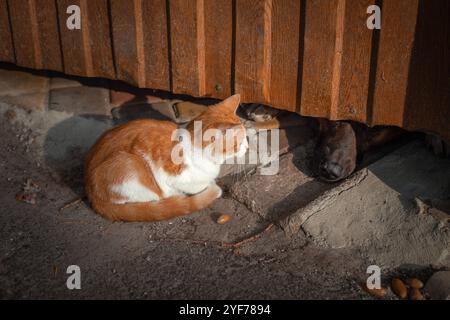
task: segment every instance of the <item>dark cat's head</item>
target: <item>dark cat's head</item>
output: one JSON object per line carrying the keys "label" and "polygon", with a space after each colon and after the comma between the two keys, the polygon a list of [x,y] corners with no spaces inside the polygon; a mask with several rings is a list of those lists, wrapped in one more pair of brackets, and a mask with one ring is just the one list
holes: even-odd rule
{"label": "dark cat's head", "polygon": [[357,144],[355,132],[349,123],[341,122],[333,122],[327,121],[325,125],[321,126],[321,138],[316,153],[318,167],[317,170],[320,178],[329,182],[333,182],[338,181],[347,177],[355,170],[357,157]]}

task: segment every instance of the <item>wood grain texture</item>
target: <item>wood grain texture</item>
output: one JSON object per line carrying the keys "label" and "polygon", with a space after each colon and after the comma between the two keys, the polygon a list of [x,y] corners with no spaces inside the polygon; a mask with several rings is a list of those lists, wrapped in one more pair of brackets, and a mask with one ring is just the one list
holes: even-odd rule
{"label": "wood grain texture", "polygon": [[450,2],[445,0],[419,1],[414,45],[412,49],[406,94],[406,102],[404,106],[404,117],[402,126],[411,130],[422,130],[440,134],[450,142],[450,19]]}
{"label": "wood grain texture", "polygon": [[272,0],[272,9],[270,67],[270,77],[268,103],[282,109],[295,111],[297,102],[298,66],[299,62],[300,12],[300,0]]}
{"label": "wood grain texture", "polygon": [[[450,140],[450,76],[450,2],[446,0],[385,0],[376,2],[382,4],[382,29],[374,32],[366,27],[367,8],[377,0],[104,0],[0,0],[0,60],[35,69],[49,69],[82,76],[95,76],[123,80],[135,86],[166,90],[178,93],[216,98],[225,98],[235,92],[241,94],[243,102],[257,102],[315,117],[354,120],[373,125],[381,124],[396,125],[411,129],[437,132]],[[68,30],[66,8],[71,5],[81,6],[82,30]]]}
{"label": "wood grain texture", "polygon": [[216,1],[206,0],[204,4],[205,8],[205,77],[206,81],[205,96],[215,97],[224,99],[232,94],[232,90],[231,86],[232,80],[232,40],[233,34],[232,15],[233,7],[232,0],[228,0]]}
{"label": "wood grain texture", "polygon": [[[64,65],[64,72],[71,75],[88,76],[92,76],[92,66],[91,55],[85,46],[86,42],[84,41],[83,32],[86,23],[83,12],[84,12],[83,0],[58,0],[57,3],[59,26]],[[81,30],[75,29],[70,31],[67,27],[67,20],[71,14],[67,14],[67,8],[72,5],[78,5],[81,10]]]}
{"label": "wood grain texture", "polygon": [[332,74],[331,93],[331,103],[329,115],[329,118],[334,119],[336,118],[337,113],[339,105],[339,97],[341,81],[341,77],[343,54],[344,30],[345,18],[346,0],[337,0],[336,17],[336,33],[334,53],[333,70]]}
{"label": "wood grain texture", "polygon": [[414,40],[418,8],[418,0],[401,1],[395,0],[385,0],[383,3],[382,21],[377,65],[374,97],[373,104],[372,125],[383,124],[388,124],[401,126],[403,123],[409,71]]}
{"label": "wood grain texture", "polygon": [[16,55],[16,63],[21,66],[25,67],[38,69],[42,68],[42,54],[40,46],[40,41],[38,37],[38,26],[35,8],[35,4],[33,1],[25,0],[9,0],[8,2],[14,43]]}
{"label": "wood grain texture", "polygon": [[243,101],[248,101],[264,103],[269,100],[270,72],[271,33],[272,13],[272,0],[236,0],[236,51],[235,92],[240,93]]}
{"label": "wood grain texture", "polygon": [[85,10],[82,14],[84,18],[84,22],[83,26],[87,29],[83,32],[84,44],[90,57],[85,57],[90,60],[91,68],[91,76],[110,78],[115,78],[115,71],[113,61],[112,45],[111,43],[109,17],[107,0],[87,0],[84,6]]}
{"label": "wood grain texture", "polygon": [[366,27],[366,21],[368,16],[366,12],[368,7],[374,4],[375,0],[346,0],[342,18],[344,18],[341,37],[342,39],[341,52],[337,50],[335,58],[335,63],[340,59],[340,65],[338,69],[336,65],[335,76],[339,76],[338,82],[333,89],[336,90],[332,104],[330,115],[330,119],[337,120],[344,119],[365,122],[367,121],[367,101],[371,58],[372,42],[372,33],[374,32]]}
{"label": "wood grain texture", "polygon": [[14,46],[13,48],[12,36],[10,27],[10,23],[8,11],[8,5],[7,0],[0,0],[0,61],[11,62],[15,63]]}
{"label": "wood grain texture", "polygon": [[117,74],[117,78],[125,81],[131,84],[142,87],[145,86],[145,59],[143,55],[144,51],[143,43],[142,20],[142,0],[136,0],[131,1],[127,0],[115,0],[111,2],[111,12],[113,31],[114,52]]}
{"label": "wood grain texture", "polygon": [[38,44],[40,47],[42,68],[57,71],[63,71],[63,67],[60,44],[60,40],[58,28],[57,13],[55,1],[51,0],[31,0],[35,2],[36,21],[38,26],[37,31]]}
{"label": "wood grain texture", "polygon": [[302,115],[321,117],[329,117],[332,101],[332,86],[336,48],[336,34],[337,22],[338,2],[343,0],[316,0],[305,2],[304,43],[303,51],[301,100],[300,111]]}
{"label": "wood grain texture", "polygon": [[147,0],[142,3],[143,21],[143,33],[145,64],[145,87],[170,91],[169,49],[168,45],[167,16],[166,0]]}
{"label": "wood grain texture", "polygon": [[206,83],[205,72],[205,43],[204,14],[204,0],[171,0],[170,5],[171,50],[172,72],[172,90],[176,93],[188,94],[196,96],[201,96],[205,94]]}
{"label": "wood grain texture", "polygon": [[19,0],[9,2],[14,39],[16,48],[17,64],[21,66],[39,69],[46,69],[59,71],[63,71],[57,20],[57,14],[55,2],[51,0]]}

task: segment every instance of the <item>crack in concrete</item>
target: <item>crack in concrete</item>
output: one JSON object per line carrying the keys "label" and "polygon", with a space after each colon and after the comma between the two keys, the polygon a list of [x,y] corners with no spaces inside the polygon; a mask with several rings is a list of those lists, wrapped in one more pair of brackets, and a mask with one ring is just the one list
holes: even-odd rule
{"label": "crack in concrete", "polygon": [[302,225],[314,215],[329,207],[341,194],[357,186],[365,180],[368,175],[368,169],[366,167],[354,174],[353,178],[347,180],[332,189],[326,191],[317,197],[312,201],[289,216],[279,221],[278,225],[286,234],[291,236],[301,230]]}

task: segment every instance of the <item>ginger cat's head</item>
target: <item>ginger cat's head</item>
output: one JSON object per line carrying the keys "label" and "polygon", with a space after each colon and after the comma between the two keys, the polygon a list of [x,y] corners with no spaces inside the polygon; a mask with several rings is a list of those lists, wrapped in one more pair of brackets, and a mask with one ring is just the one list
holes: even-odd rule
{"label": "ginger cat's head", "polygon": [[244,155],[248,148],[248,144],[245,127],[241,122],[240,118],[236,115],[236,111],[239,106],[240,100],[240,95],[236,94],[217,104],[209,107],[200,115],[188,124],[187,128],[191,135],[194,146],[202,148],[207,156],[211,157],[215,162],[222,162],[227,159],[235,156],[240,157]]}

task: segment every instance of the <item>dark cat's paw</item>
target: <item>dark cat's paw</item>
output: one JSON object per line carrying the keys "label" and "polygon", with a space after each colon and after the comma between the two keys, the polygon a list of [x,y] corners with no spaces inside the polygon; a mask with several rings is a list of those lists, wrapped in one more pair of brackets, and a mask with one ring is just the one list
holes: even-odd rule
{"label": "dark cat's paw", "polygon": [[260,104],[250,104],[244,108],[244,112],[247,118],[255,122],[264,122],[269,121],[275,118],[279,114],[280,110],[262,105]]}
{"label": "dark cat's paw", "polygon": [[255,121],[243,119],[241,121],[243,125],[246,129],[254,129],[255,127],[255,123],[256,125]]}
{"label": "dark cat's paw", "polygon": [[431,133],[427,133],[425,138],[427,146],[436,156],[443,157],[449,157],[450,155],[450,144],[446,141],[437,135]]}

